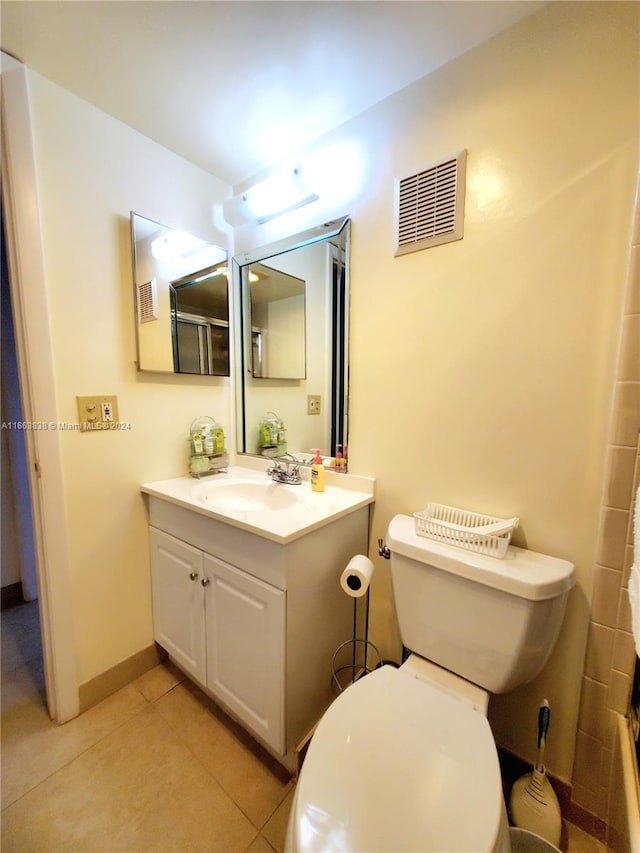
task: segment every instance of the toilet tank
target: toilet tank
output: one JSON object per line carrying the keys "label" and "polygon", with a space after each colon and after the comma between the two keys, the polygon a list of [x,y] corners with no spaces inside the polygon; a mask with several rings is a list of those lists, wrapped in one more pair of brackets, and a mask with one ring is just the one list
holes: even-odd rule
{"label": "toilet tank", "polygon": [[504,559],[486,556],[416,535],[413,517],[398,515],[389,523],[387,544],[391,553],[391,571],[396,610],[403,644],[412,651],[493,693],[507,692],[530,681],[541,671],[556,643],[570,590],[574,584],[574,566],[570,562],[512,546]]}

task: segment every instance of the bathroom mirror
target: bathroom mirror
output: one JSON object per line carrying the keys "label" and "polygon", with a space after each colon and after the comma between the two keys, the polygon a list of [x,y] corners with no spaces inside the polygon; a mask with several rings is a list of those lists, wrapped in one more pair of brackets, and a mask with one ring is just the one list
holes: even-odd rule
{"label": "bathroom mirror", "polygon": [[[268,413],[276,413],[286,426],[286,451],[307,462],[312,458],[311,448],[321,448],[324,457],[334,456],[338,445],[344,448],[347,442],[349,269],[350,220],[342,217],[282,241],[237,255],[232,262],[234,290],[240,308],[235,340],[238,357],[236,398],[238,452],[260,455],[260,423]],[[275,305],[279,337],[266,342],[266,349],[273,344],[284,359],[288,350],[296,350],[296,373],[284,375],[284,366],[278,365],[278,377],[260,367],[260,341],[257,335],[264,327],[258,313],[260,282],[274,281],[273,303],[284,302],[281,306]],[[278,345],[290,334],[289,345]],[[305,365],[302,371],[301,346]],[[276,298],[278,287],[283,296]]]}
{"label": "bathroom mirror", "polygon": [[131,228],[135,298],[135,316],[138,370],[146,371],[229,376],[229,298],[227,257],[224,249],[131,212]]}

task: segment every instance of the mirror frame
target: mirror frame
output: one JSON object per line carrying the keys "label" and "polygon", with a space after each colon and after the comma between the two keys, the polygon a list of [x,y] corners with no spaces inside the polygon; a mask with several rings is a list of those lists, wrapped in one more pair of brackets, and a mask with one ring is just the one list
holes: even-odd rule
{"label": "mirror frame", "polygon": [[[250,317],[249,295],[244,284],[248,277],[244,274],[251,264],[262,262],[275,257],[337,236],[344,231],[346,261],[343,276],[338,284],[334,306],[334,319],[333,328],[339,330],[327,344],[332,350],[330,429],[332,444],[348,445],[349,318],[351,217],[344,216],[273,243],[237,254],[231,260],[232,273],[231,277],[233,299],[236,307],[234,344],[235,356],[236,451],[240,454],[262,457],[247,450],[247,426],[245,421],[246,403],[246,388],[245,377],[247,370],[251,371],[251,338],[246,336],[246,329],[251,330]],[[312,454],[306,454],[310,465]],[[333,456],[333,446],[327,456]]]}

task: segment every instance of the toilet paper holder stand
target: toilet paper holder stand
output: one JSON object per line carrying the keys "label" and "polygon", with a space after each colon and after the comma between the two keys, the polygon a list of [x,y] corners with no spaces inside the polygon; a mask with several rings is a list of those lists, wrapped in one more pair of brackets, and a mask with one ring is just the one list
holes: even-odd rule
{"label": "toilet paper holder stand", "polygon": [[[383,662],[378,648],[368,639],[369,627],[369,609],[370,591],[368,588],[365,595],[358,598],[353,599],[353,636],[341,644],[335,651],[332,662],[332,683],[335,690],[339,693],[365,675],[382,666]],[[358,638],[358,601],[364,599],[365,604],[364,638]],[[350,649],[352,662],[338,666],[340,656]],[[350,672],[350,678],[341,680],[341,674]],[[375,665],[371,665],[371,658],[373,654]],[[357,655],[360,649],[361,654]]]}

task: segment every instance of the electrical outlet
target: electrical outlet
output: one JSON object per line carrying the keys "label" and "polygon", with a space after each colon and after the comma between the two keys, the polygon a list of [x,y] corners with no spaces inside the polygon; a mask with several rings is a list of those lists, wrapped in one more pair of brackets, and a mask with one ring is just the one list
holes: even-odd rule
{"label": "electrical outlet", "polygon": [[307,415],[319,415],[321,412],[321,395],[307,395]]}
{"label": "electrical outlet", "polygon": [[117,396],[96,395],[94,396],[77,396],[78,417],[83,431],[102,430],[110,429],[115,424],[119,423],[117,401]]}

